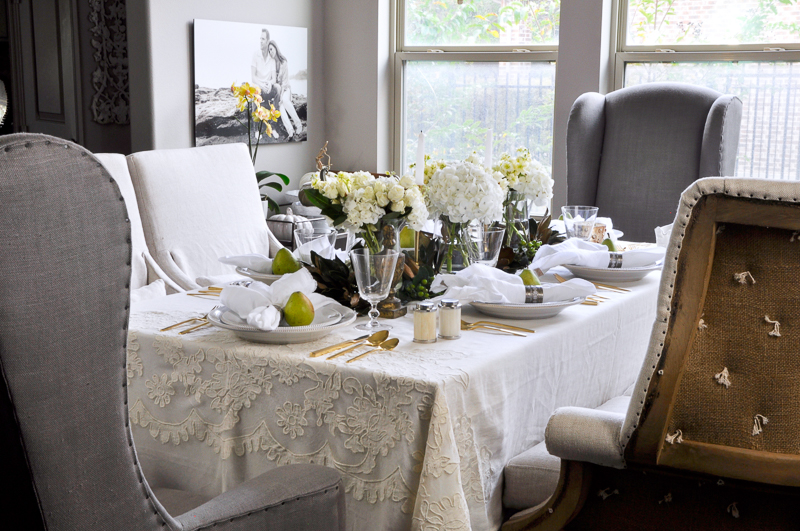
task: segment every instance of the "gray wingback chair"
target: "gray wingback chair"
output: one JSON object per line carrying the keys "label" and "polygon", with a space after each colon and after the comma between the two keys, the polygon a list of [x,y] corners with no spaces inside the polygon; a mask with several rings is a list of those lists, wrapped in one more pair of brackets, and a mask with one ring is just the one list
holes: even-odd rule
{"label": "gray wingback chair", "polygon": [[331,468],[308,465],[285,466],[244,483],[211,500],[175,491],[153,492],[141,473],[129,426],[125,369],[131,259],[131,234],[123,199],[117,185],[97,159],[79,145],[44,135],[18,134],[0,138],[0,397],[0,450],[3,521],[17,523],[16,529],[79,530],[109,529],[118,530],[256,530],[345,530],[345,505],[341,477]]}
{"label": "gray wingback chair", "polygon": [[599,206],[599,215],[611,217],[616,228],[625,232],[624,239],[630,241],[655,241],[653,228],[672,223],[681,192],[698,178],[714,176],[730,176],[734,174],[742,113],[742,103],[738,97],[719,93],[711,89],[680,83],[650,83],[622,89],[603,95],[596,93],[584,93],[575,102],[570,113],[567,131],[567,204]]}

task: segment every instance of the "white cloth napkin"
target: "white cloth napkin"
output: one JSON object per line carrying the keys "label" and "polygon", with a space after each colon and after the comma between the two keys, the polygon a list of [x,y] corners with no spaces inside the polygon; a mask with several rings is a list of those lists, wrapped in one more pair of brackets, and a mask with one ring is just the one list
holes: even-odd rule
{"label": "white cloth napkin", "polygon": [[[542,245],[538,250],[532,262],[528,268],[545,272],[553,267],[567,264],[595,268],[607,268],[609,263],[609,249],[604,245],[582,240],[575,238],[571,238],[559,244],[553,245]],[[627,251],[622,253],[622,268],[641,267],[653,264],[664,258],[665,248],[655,247]]]}
{"label": "white cloth napkin", "polygon": [[246,268],[257,273],[268,274],[272,274],[272,261],[273,260],[262,254],[254,253],[255,254],[237,255],[226,256],[218,258],[221,263]]}
{"label": "white cloth napkin", "polygon": [[667,248],[672,234],[673,223],[665,226],[655,228],[656,246]]}
{"label": "white cloth napkin", "polygon": [[[439,299],[444,298],[456,299],[463,303],[468,303],[474,301],[521,304],[525,302],[525,288],[521,277],[481,264],[474,264],[453,275],[438,275],[432,285],[431,291],[436,292],[446,287],[444,294],[435,298]],[[542,284],[543,296],[543,302],[552,302],[570,300],[576,297],[584,297],[595,293],[596,287],[590,282],[580,279],[573,279],[561,284]]]}
{"label": "white cloth napkin", "polygon": [[281,308],[285,305],[291,295],[295,292],[301,292],[308,296],[316,310],[332,299],[313,293],[317,285],[308,270],[302,269],[294,273],[284,275],[269,286],[261,282],[253,281],[248,286],[230,285],[224,287],[220,296],[221,303],[227,307],[250,325],[263,330],[273,330],[279,326],[281,318]]}

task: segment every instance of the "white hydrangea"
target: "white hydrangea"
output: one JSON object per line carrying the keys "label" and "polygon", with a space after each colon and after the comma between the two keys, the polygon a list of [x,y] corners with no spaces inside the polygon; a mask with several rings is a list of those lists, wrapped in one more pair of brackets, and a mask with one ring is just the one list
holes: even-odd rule
{"label": "white hydrangea", "polygon": [[404,213],[407,208],[411,206],[411,211],[407,217],[408,224],[418,231],[429,217],[423,195],[412,176],[407,175],[400,178],[392,175],[377,178],[368,172],[340,172],[336,174],[329,174],[324,182],[314,178],[311,185],[334,204],[342,204],[342,213],[346,216],[345,227],[361,231],[366,225],[377,225],[384,216],[391,212]]}
{"label": "white hydrangea", "polygon": [[447,164],[432,175],[427,185],[427,197],[428,209],[433,217],[446,216],[454,223],[464,223],[475,220],[485,224],[500,220],[502,217],[505,194],[501,186],[483,166],[469,162],[458,162]]}
{"label": "white hydrangea", "polygon": [[506,181],[509,189],[522,193],[528,199],[532,200],[536,206],[546,206],[552,197],[554,181],[551,176],[551,171],[539,162],[533,159],[528,149],[519,147],[516,158],[506,153],[502,154],[498,163],[493,166],[494,172],[502,175]]}

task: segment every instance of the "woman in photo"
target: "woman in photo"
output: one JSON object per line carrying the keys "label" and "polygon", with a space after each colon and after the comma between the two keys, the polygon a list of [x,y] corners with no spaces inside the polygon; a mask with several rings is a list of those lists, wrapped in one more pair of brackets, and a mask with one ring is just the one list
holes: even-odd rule
{"label": "woman in photo", "polygon": [[[296,141],[300,140],[303,129],[303,125],[297,113],[292,100],[292,95],[289,80],[289,73],[288,62],[286,58],[280,51],[275,41],[269,41],[268,48],[268,54],[270,58],[275,63],[276,83],[279,103],[278,107],[281,113],[281,119],[284,126],[290,139]],[[291,125],[294,121],[294,127]]]}

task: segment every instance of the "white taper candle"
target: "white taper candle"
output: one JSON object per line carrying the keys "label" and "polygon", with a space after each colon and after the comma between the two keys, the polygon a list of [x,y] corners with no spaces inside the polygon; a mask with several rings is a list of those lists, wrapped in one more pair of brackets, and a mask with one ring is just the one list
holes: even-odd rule
{"label": "white taper candle", "polygon": [[493,155],[493,129],[489,128],[486,135],[486,139],[485,154],[484,163],[486,167],[491,168],[493,163],[492,159]]}
{"label": "white taper candle", "polygon": [[417,152],[415,170],[415,177],[416,183],[420,185],[424,184],[424,170],[425,166],[424,149],[424,135],[422,131],[420,131],[418,138]]}

